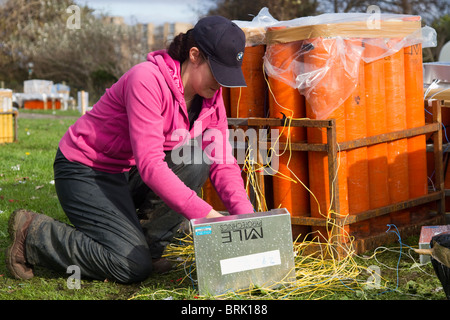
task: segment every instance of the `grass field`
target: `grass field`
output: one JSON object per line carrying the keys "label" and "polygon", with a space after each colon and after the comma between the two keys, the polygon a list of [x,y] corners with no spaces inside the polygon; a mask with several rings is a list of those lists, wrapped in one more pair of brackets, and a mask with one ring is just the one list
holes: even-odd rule
{"label": "grass field", "polygon": [[[18,208],[25,208],[51,216],[64,222],[68,222],[60,206],[54,189],[52,164],[59,140],[68,128],[78,117],[77,113],[72,111],[59,111],[55,114],[51,111],[39,112],[50,116],[46,118],[32,118],[29,111],[20,111],[23,116],[19,117],[18,142],[0,146],[0,300],[84,300],[171,299],[175,300],[213,298],[198,296],[194,279],[186,278],[184,269],[175,270],[165,275],[153,275],[144,282],[132,285],[123,285],[111,282],[82,280],[81,289],[70,289],[67,284],[69,274],[59,273],[36,267],[34,279],[26,281],[12,279],[6,269],[4,261],[4,252],[9,243],[7,228],[7,222],[11,212]],[[296,267],[303,272],[304,287],[296,288],[295,295],[285,293],[293,292],[292,288],[283,292],[270,291],[260,288],[245,294],[230,294],[220,299],[305,299],[365,300],[444,300],[445,296],[441,285],[430,264],[422,266],[418,264],[419,258],[408,245],[417,247],[418,237],[404,239],[401,252],[398,243],[388,247],[381,247],[374,251],[352,259],[345,265],[334,264],[330,265],[322,261],[301,260],[297,262]],[[370,275],[367,271],[368,266],[375,266],[379,268],[382,279],[380,288],[370,288],[364,285]],[[338,278],[341,273],[345,278]]]}

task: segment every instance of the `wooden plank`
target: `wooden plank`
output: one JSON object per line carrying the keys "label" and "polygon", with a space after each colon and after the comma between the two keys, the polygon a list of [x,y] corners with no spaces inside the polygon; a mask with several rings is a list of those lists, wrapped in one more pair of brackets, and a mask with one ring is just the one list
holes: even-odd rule
{"label": "wooden plank", "polygon": [[291,223],[292,225],[311,226],[326,226],[327,224],[327,220],[324,216],[324,218],[320,218],[305,216],[291,216]]}
{"label": "wooden plank", "polygon": [[336,123],[335,119],[331,119],[332,126],[327,128],[328,155],[328,166],[330,190],[331,212],[332,210],[331,216],[332,220],[336,218],[336,213],[340,213],[340,201],[338,171],[337,152],[338,154],[337,146]]}
{"label": "wooden plank", "polygon": [[424,204],[440,200],[443,196],[442,192],[438,191],[427,195],[392,204],[384,207],[373,209],[354,215],[350,215],[344,218],[339,218],[339,219],[343,225],[347,225],[358,222],[384,215],[393,212],[399,211],[405,209],[415,207]]}
{"label": "wooden plank", "polygon": [[285,119],[271,118],[259,118],[253,117],[251,118],[228,118],[228,124],[234,126],[270,126],[281,127],[290,124],[291,127],[322,127],[324,128],[332,126],[330,120],[320,120],[302,119],[298,119],[287,121]]}
{"label": "wooden plank", "polygon": [[445,216],[445,191],[444,180],[443,157],[443,152],[442,147],[443,139],[442,128],[441,124],[442,120],[441,106],[440,101],[432,100],[431,102],[433,117],[433,122],[439,125],[437,131],[433,135],[434,152],[435,170],[435,186],[438,192],[442,192],[442,198],[438,201],[437,206],[438,213]]}
{"label": "wooden plank", "polygon": [[[443,143],[442,145],[442,149],[443,153],[450,153],[450,143]],[[432,153],[430,152],[434,152],[434,144],[432,143],[430,143],[426,145],[426,151]]]}
{"label": "wooden plank", "polygon": [[[303,143],[289,143],[289,144],[282,142],[278,142],[280,151],[281,150],[285,150],[285,149],[288,145],[292,151],[308,151],[327,152],[328,148],[327,144],[323,144]],[[272,145],[276,144],[275,143],[274,141]]]}
{"label": "wooden plank", "polygon": [[[349,215],[343,218],[336,218],[336,221],[342,225],[347,225],[358,222],[384,215],[389,213],[394,212],[413,207],[432,202],[440,200],[443,197],[442,192],[434,192],[427,195],[411,199],[386,206],[362,212],[356,215]],[[326,226],[327,222],[326,218],[303,217],[294,216],[290,218],[293,225],[324,226]]]}
{"label": "wooden plank", "polygon": [[227,121],[229,126],[248,126],[248,119],[246,118],[228,118]]}
{"label": "wooden plank", "polygon": [[405,138],[409,138],[415,136],[429,133],[433,132],[437,132],[440,128],[440,123],[432,123],[421,127],[413,128],[394,132],[382,134],[361,139],[343,142],[339,144],[340,150],[342,151],[362,147],[369,146],[375,144],[387,142]]}
{"label": "wooden plank", "polygon": [[[345,258],[350,254],[362,254],[368,251],[373,250],[383,245],[398,242],[398,236],[393,232],[383,232],[376,235],[371,235],[367,237],[354,239],[351,243],[344,243],[342,246],[334,245],[334,251],[328,250],[327,249],[328,244],[317,242],[309,242],[304,244],[300,243],[299,252],[302,256],[314,256],[318,257],[322,254],[324,255],[323,259],[329,259],[331,258],[339,260]],[[401,238],[419,234],[422,226],[435,225],[440,225],[446,222],[443,216],[438,215],[424,220],[414,224],[398,228]],[[344,250],[345,246],[349,248],[349,250]],[[386,231],[389,229],[386,226]],[[333,257],[330,254],[332,251]]]}
{"label": "wooden plank", "polygon": [[[398,243],[398,236],[393,232],[384,232],[382,233],[364,238],[355,239],[352,244],[356,254],[361,254],[370,250],[373,250],[380,246],[385,245],[391,243]],[[411,236],[420,234],[421,226],[440,225],[446,222],[443,216],[439,215],[434,217],[413,224],[398,228],[399,233],[402,239]],[[386,231],[389,229],[386,227]]]}

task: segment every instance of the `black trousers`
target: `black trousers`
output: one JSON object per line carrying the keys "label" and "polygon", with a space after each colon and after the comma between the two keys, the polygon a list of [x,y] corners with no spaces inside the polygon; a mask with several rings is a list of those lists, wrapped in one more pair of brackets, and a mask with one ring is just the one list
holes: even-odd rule
{"label": "black trousers", "polygon": [[[26,251],[27,259],[30,264],[43,266],[57,271],[66,272],[69,265],[77,265],[80,269],[81,277],[102,280],[106,279],[123,283],[139,282],[147,278],[151,272],[151,261],[161,255],[165,247],[172,239],[176,230],[185,218],[172,210],[155,195],[142,181],[136,169],[127,174],[112,174],[98,171],[78,163],[68,161],[58,149],[54,164],[55,187],[61,205],[72,225],[52,219],[37,219],[31,223],[26,241]],[[191,188],[199,191],[209,174],[209,164],[194,158],[204,154],[198,150],[187,155],[180,164],[172,163],[170,152],[166,154],[166,161],[171,169]],[[140,222],[138,213],[144,216]]]}

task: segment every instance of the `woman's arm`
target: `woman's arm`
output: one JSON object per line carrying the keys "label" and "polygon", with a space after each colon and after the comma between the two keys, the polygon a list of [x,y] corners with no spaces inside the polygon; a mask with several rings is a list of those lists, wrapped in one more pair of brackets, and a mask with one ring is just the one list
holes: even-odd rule
{"label": "woman's arm", "polygon": [[241,174],[241,170],[232,152],[232,148],[229,141],[228,130],[228,123],[226,113],[221,94],[222,90],[219,90],[217,94],[217,121],[212,123],[207,129],[204,135],[203,146],[206,154],[213,153],[209,158],[213,161],[210,171],[210,179],[223,203],[226,207],[230,214],[242,214],[254,212],[253,206],[249,200],[246,192]]}
{"label": "woman's arm", "polygon": [[213,207],[202,199],[192,190],[185,185],[168,166],[164,159],[164,145],[165,139],[163,130],[165,121],[169,121],[162,116],[162,109],[165,104],[173,104],[171,90],[163,86],[164,82],[158,80],[158,74],[152,74],[152,68],[137,69],[130,74],[124,89],[124,94],[129,122],[129,130],[132,149],[136,164],[142,179],[168,206],[188,219],[201,218],[206,217]]}

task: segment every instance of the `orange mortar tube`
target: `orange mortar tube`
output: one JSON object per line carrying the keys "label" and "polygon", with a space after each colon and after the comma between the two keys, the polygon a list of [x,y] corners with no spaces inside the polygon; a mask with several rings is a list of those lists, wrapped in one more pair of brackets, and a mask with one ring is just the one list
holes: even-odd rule
{"label": "orange mortar tube", "polygon": [[202,198],[214,208],[215,210],[220,211],[224,211],[227,209],[226,208],[216,191],[209,178],[208,178],[202,188]]}
{"label": "orange mortar tube", "polygon": [[[279,166],[278,173],[272,178],[273,188],[274,207],[286,208],[290,212],[292,216],[310,216],[309,197],[309,192],[297,179],[301,180],[307,187],[308,183],[308,156],[306,152],[286,150],[280,149]],[[304,118],[306,113],[304,97],[300,94],[298,90],[277,79],[272,77],[268,77],[269,87],[269,118],[283,118],[283,114],[288,117],[297,118]],[[300,50],[302,42],[291,42],[293,43],[269,45],[266,50],[273,52],[270,56],[270,63],[275,67],[281,69],[286,66],[298,55],[297,51]],[[306,129],[299,127],[288,127],[289,122],[287,120],[286,127],[276,127],[281,134],[280,141],[285,143],[289,138],[291,142],[302,142],[306,141]],[[306,226],[292,225],[293,238],[303,239],[310,232],[310,228]]]}
{"label": "orange mortar tube", "polygon": [[[384,58],[385,68],[385,95],[387,110],[386,116],[388,131],[391,132],[407,129],[405,97],[405,80],[404,57],[404,52],[403,48],[397,52]],[[391,204],[410,199],[409,198],[408,155],[408,143],[407,138],[388,142],[388,158],[389,190]],[[392,223],[399,227],[406,225],[410,222],[410,213],[407,209],[401,211],[390,213]],[[391,39],[392,43],[397,40]]]}
{"label": "orange mortar tube", "polygon": [[[354,215],[369,210],[370,206],[369,193],[369,185],[368,156],[367,147],[362,147],[349,150],[346,151],[347,156],[348,176],[347,180],[348,186],[348,200],[349,214]],[[345,109],[345,125],[346,141],[355,140],[367,137],[366,118],[366,105],[365,92],[364,63],[361,58],[359,70],[357,85],[355,89],[350,96],[344,103]],[[368,236],[370,232],[369,221],[362,221],[364,222],[354,223],[349,226],[350,235],[357,237]],[[345,40],[346,45],[356,46],[361,47],[363,41],[356,39]]]}
{"label": "orange mortar tube", "polygon": [[[264,117],[264,105],[266,90],[265,81],[263,71],[263,58],[265,51],[265,45],[259,45],[245,48],[242,69],[247,86],[242,88],[222,88],[222,97],[224,101],[227,117],[235,118]],[[208,180],[203,189],[204,198],[207,202],[221,210],[225,209],[223,203],[209,180]],[[242,174],[244,182],[246,178],[246,173]]]}
{"label": "orange mortar tube", "polygon": [[237,88],[230,88],[230,101],[231,117],[235,118],[264,117],[264,106],[266,86],[263,71],[263,59],[265,51],[265,45],[251,46],[245,48],[242,66],[242,70],[246,81],[247,87]]}
{"label": "orange mortar tube", "polygon": [[[202,188],[202,198],[208,203],[216,210],[225,212],[226,208],[215,189],[211,182],[209,177]],[[227,118],[231,117],[230,102],[230,88],[222,87],[222,96],[226,112]]]}
{"label": "orange mortar tube", "polygon": [[[310,201],[311,207],[311,216],[322,218],[330,216],[330,182],[336,177],[329,177],[328,162],[328,157],[326,152],[308,152],[309,174],[310,189],[316,199],[312,196]],[[325,97],[331,97],[330,92],[336,92],[346,84],[343,77],[344,71],[342,63],[336,62],[330,68],[322,79],[320,84],[313,89],[313,94]],[[311,45],[310,51],[304,57],[305,67],[312,70],[304,70],[307,72],[323,68],[326,62],[325,59],[319,58],[327,55],[327,48],[334,45],[335,39],[329,38],[318,39],[305,41],[305,45]],[[338,152],[338,172],[337,176],[338,180],[340,210],[337,214],[348,215],[347,164],[347,156],[346,151]],[[327,117],[336,119],[336,138],[338,143],[345,141],[345,108],[343,103]],[[323,128],[307,128],[308,143],[326,143],[326,130]],[[316,115],[315,110],[323,108],[332,103],[325,103],[321,106],[313,105],[307,101],[306,106],[306,116],[312,119],[316,119]],[[328,239],[329,228],[321,227],[312,227],[312,231],[318,231],[324,237]]]}
{"label": "orange mortar tube", "polygon": [[[407,128],[413,128],[425,125],[425,118],[424,103],[422,51],[422,44],[417,44],[404,48],[405,89],[406,111]],[[421,196],[426,195],[428,186],[427,173],[426,136],[421,135],[408,139],[408,164],[409,186],[409,194],[410,198],[415,198]],[[419,220],[427,216],[427,206],[425,205],[414,209],[411,213],[411,220]]]}
{"label": "orange mortar tube", "polygon": [[[241,88],[222,88],[222,96],[226,111],[227,117],[236,118],[259,117],[264,117],[265,82],[263,72],[263,58],[266,46],[260,45],[259,46],[249,47],[245,48],[242,70],[246,81],[247,87]],[[203,187],[203,199],[213,206],[217,210],[225,210],[225,207],[209,179]],[[243,178],[246,178],[243,173]]]}
{"label": "orange mortar tube", "polygon": [[231,118],[231,113],[230,96],[230,88],[226,87],[222,87],[222,96],[226,112],[227,118]]}
{"label": "orange mortar tube", "polygon": [[[374,136],[388,132],[386,117],[385,88],[385,74],[384,59],[378,59],[364,65],[364,69],[366,112],[366,116],[367,136]],[[387,143],[380,143],[367,147],[368,164],[369,174],[369,205],[370,209],[374,209],[386,206],[390,204],[389,190],[388,157],[388,150]],[[364,54],[365,58],[372,58],[379,57],[383,52],[380,46],[383,39],[365,39],[365,45]],[[390,215],[383,215],[369,220],[371,234],[378,234],[387,230],[387,224],[391,223]]]}

